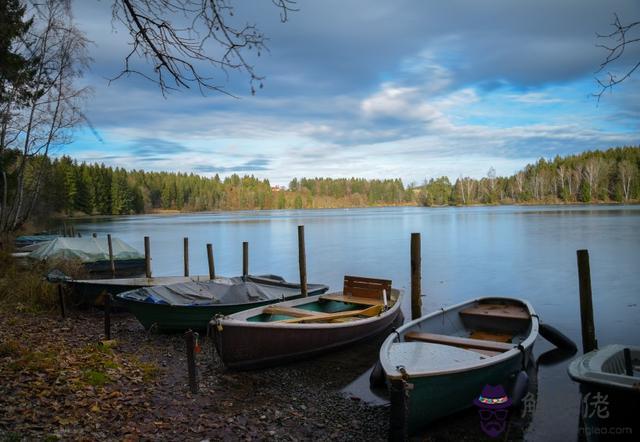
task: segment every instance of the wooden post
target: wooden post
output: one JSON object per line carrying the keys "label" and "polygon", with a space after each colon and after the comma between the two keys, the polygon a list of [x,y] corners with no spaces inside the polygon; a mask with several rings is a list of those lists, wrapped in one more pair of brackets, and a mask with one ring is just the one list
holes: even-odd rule
{"label": "wooden post", "polygon": [[188,376],[190,391],[194,394],[198,392],[198,388],[196,376],[195,353],[195,348],[194,333],[190,328],[185,334],[186,350],[187,354]]}
{"label": "wooden post", "polygon": [[579,278],[580,308],[582,334],[583,352],[586,353],[598,348],[595,333],[594,318],[593,314],[592,295],[589,259],[588,250],[577,250],[577,259]]}
{"label": "wooden post", "polygon": [[104,310],[104,332],[106,340],[111,340],[111,295],[107,292],[106,295]]}
{"label": "wooden post", "polygon": [[57,284],[58,288],[58,294],[61,313],[62,318],[65,319],[66,317],[66,309],[62,284],[59,283]]}
{"label": "wooden post", "polygon": [[184,276],[187,277],[189,276],[189,245],[188,247],[189,242],[188,237],[184,237],[183,242],[183,246],[184,252],[183,250],[184,262]]}
{"label": "wooden post", "polygon": [[307,287],[306,259],[304,229],[304,225],[298,225],[298,238],[299,260],[299,269],[300,277],[301,295],[304,297],[308,296]]}
{"label": "wooden post", "polygon": [[113,255],[113,251],[112,240],[111,234],[107,234],[108,249],[109,255],[110,266],[112,275],[112,278],[115,278],[115,263]]}
{"label": "wooden post", "polygon": [[243,277],[246,277],[249,273],[249,261],[248,252],[249,254],[248,247],[248,242],[244,240],[243,245],[243,269],[242,273]]}
{"label": "wooden post", "polygon": [[389,437],[389,441],[404,441],[408,440],[408,424],[407,420],[408,414],[408,395],[406,382],[402,379],[390,381],[390,414]]}
{"label": "wooden post", "polygon": [[421,240],[420,233],[412,233],[411,236],[411,309],[412,319],[416,319],[422,316],[421,285]]}
{"label": "wooden post", "polygon": [[145,236],[144,239],[145,264],[145,270],[146,276],[147,278],[151,278],[151,266],[150,245],[150,240],[148,236]]}
{"label": "wooden post", "polygon": [[207,250],[208,266],[209,272],[209,276],[210,280],[214,280],[215,278],[215,268],[214,261],[212,244],[207,244],[206,246]]}
{"label": "wooden post", "polygon": [[624,348],[623,353],[624,357],[625,373],[628,376],[632,376],[634,375],[633,364],[630,349],[628,348]]}

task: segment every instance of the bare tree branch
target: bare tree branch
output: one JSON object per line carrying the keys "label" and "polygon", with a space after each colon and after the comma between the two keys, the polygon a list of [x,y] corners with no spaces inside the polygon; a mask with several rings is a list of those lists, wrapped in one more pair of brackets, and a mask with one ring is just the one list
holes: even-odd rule
{"label": "bare tree branch", "polygon": [[[640,21],[636,21],[628,24],[622,24],[617,14],[614,14],[614,21],[611,25],[615,30],[608,34],[596,34],[598,39],[604,39],[612,42],[607,44],[599,44],[595,46],[602,48],[606,51],[607,55],[604,61],[600,65],[600,69],[595,73],[601,73],[607,68],[613,65],[623,57],[625,50],[631,46],[640,42],[640,35],[633,33],[640,31]],[[615,85],[619,84],[627,79],[637,70],[640,65],[640,59],[629,68],[622,72],[622,74],[617,74],[607,71],[605,78],[595,78],[600,88],[598,92],[593,94],[599,101],[601,97],[607,90],[611,90]]]}
{"label": "bare tree branch", "polygon": [[[257,56],[268,49],[266,45],[267,37],[253,24],[235,25],[234,9],[229,0],[113,0],[113,19],[122,23],[127,29],[131,38],[131,49],[124,59],[123,70],[110,81],[135,73],[156,83],[164,95],[173,90],[195,86],[204,94],[209,91],[232,95],[217,82],[210,70],[217,71],[228,78],[230,70],[240,71],[249,77],[251,92],[255,94],[256,86],[261,88],[264,77],[257,73],[244,54],[253,50]],[[281,21],[287,21],[289,12],[297,11],[294,0],[271,0],[280,10]],[[138,57],[152,64],[153,74],[145,72],[135,64]]]}

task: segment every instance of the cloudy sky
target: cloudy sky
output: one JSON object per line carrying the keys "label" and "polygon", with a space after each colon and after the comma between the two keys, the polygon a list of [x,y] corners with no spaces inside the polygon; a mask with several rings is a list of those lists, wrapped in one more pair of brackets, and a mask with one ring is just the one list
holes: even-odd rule
{"label": "cloudy sky", "polygon": [[[197,91],[175,92],[164,98],[155,84],[133,77],[107,81],[118,74],[128,48],[127,33],[110,19],[110,1],[84,0],[75,2],[75,19],[93,42],[91,50],[94,64],[83,80],[95,89],[85,111],[96,131],[81,127],[72,144],[59,151],[78,159],[137,169],[194,172],[206,175],[240,173],[269,178],[273,184],[286,184],[292,177],[400,177],[407,183],[441,175],[482,177],[493,166],[499,175],[509,175],[536,159],[622,145],[640,145],[640,72],[597,101],[591,94],[598,91],[594,75],[606,54],[597,44],[596,32],[609,33],[615,12],[626,22],[640,20],[640,0],[547,0],[525,1],[501,0],[398,0],[394,1],[362,0],[299,0],[287,23],[281,23],[278,9],[268,0],[235,0],[237,20],[256,24],[269,37],[269,52],[255,60],[256,72],[267,77],[262,88],[252,97],[247,76],[237,73],[216,82],[238,98],[218,94],[200,95]],[[640,59],[640,44],[616,66],[621,70]]]}

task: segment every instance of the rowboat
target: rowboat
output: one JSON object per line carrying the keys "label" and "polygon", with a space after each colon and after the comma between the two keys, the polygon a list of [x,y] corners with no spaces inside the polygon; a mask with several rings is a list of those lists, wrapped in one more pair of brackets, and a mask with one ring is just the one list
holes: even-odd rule
{"label": "rowboat", "polygon": [[[44,243],[25,257],[30,260],[39,262],[74,261],[80,263],[86,272],[93,276],[112,276],[108,238],[80,238],[58,237],[50,241]],[[117,238],[112,238],[111,251],[115,266],[116,276],[124,277],[138,275],[144,272],[145,264],[144,256],[134,248],[125,242]]]}
{"label": "rowboat", "polygon": [[[166,332],[184,331],[188,329],[199,330],[206,330],[209,321],[216,315],[226,315],[254,307],[272,304],[283,300],[301,297],[301,285],[285,281],[282,277],[273,275],[225,278],[205,281],[193,281],[162,286],[147,287],[120,293],[115,296],[116,305],[130,311],[147,330],[153,327]],[[307,284],[308,293],[320,294],[328,291],[328,286],[321,284]]]}
{"label": "rowboat", "polygon": [[[538,333],[538,320],[532,307],[527,301],[511,298],[490,297],[476,299],[445,308],[412,321],[400,327],[383,342],[380,351],[380,362],[388,384],[391,388],[391,413],[396,421],[391,423],[391,428],[405,428],[411,434],[437,419],[472,406],[486,386],[506,386],[526,365]],[[396,388],[403,388],[403,394],[392,394]]]}
{"label": "rowboat", "polygon": [[380,333],[389,327],[400,314],[401,292],[391,288],[391,281],[361,277],[345,276],[343,292],[308,297],[279,303],[265,307],[256,308],[224,317],[217,317],[211,322],[216,350],[225,366],[234,369],[250,369],[275,365],[309,357],[360,341]]}
{"label": "rowboat", "polygon": [[[584,432],[587,441],[609,440],[637,440],[637,435],[640,431],[640,425],[637,418],[640,407],[640,347],[615,344],[591,351],[573,360],[568,368],[569,376],[575,381],[579,382],[582,396],[582,406],[581,415]],[[607,434],[607,429],[616,429],[611,434]]]}
{"label": "rowboat", "polygon": [[[209,275],[179,276],[160,276],[148,278],[144,277],[120,278],[86,279],[75,279],[55,269],[47,275],[47,281],[55,283],[61,283],[65,285],[73,295],[76,301],[90,304],[100,300],[101,296],[107,294],[115,295],[124,292],[138,289],[146,287],[159,286],[184,283],[205,281],[209,280]],[[229,278],[216,278],[216,280],[222,281]]]}

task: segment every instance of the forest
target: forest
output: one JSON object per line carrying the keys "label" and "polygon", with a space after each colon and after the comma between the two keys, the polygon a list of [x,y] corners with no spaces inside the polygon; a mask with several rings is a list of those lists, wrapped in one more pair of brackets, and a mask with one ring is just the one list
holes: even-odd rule
{"label": "forest", "polygon": [[54,214],[78,215],[135,214],[165,210],[192,211],[358,207],[381,205],[420,205],[427,206],[493,204],[538,204],[631,202],[640,200],[640,147],[624,147],[600,151],[591,151],[547,160],[543,158],[511,176],[505,177],[497,176],[491,167],[485,177],[478,179],[460,176],[453,184],[447,177],[425,179],[423,184],[405,186],[401,179],[326,178],[293,178],[287,187],[272,186],[268,180],[234,174],[223,178],[219,176],[207,177],[195,174],[143,171],[109,167],[102,164],[79,163],[67,156],[53,159],[45,158],[32,162],[40,174],[37,178],[43,181],[34,209],[34,215],[47,216]]}

